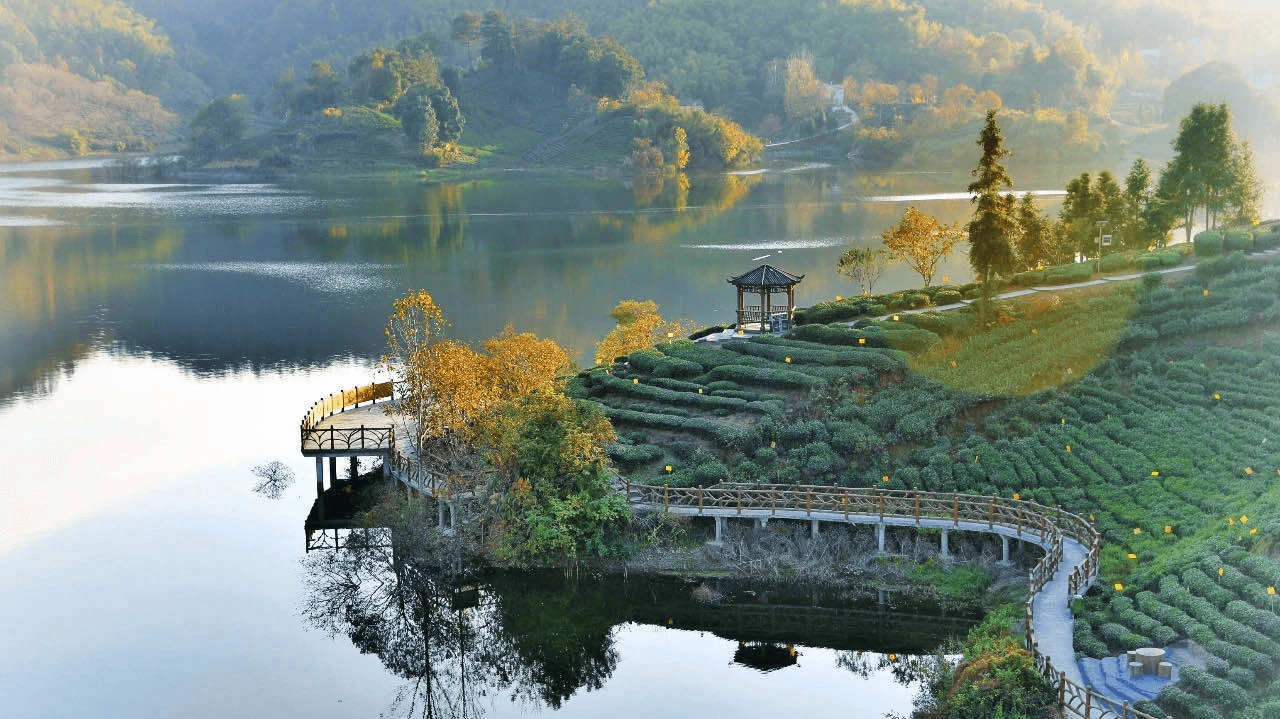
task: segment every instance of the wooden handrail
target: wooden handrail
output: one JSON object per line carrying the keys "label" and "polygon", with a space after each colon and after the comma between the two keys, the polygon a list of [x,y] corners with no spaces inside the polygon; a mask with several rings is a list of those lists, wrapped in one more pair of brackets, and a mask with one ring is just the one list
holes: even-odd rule
{"label": "wooden handrail", "polygon": [[385,382],[355,387],[335,393],[316,401],[303,417],[301,424],[303,430],[315,429],[316,425],[322,420],[348,408],[356,407],[364,403],[376,404],[378,400],[393,399],[393,382]]}
{"label": "wooden handrail", "polygon": [[810,517],[815,509],[842,513],[847,521],[852,510],[869,518],[914,520],[918,524],[922,517],[985,524],[992,530],[997,526],[1038,536],[1047,553],[1028,574],[1030,594],[1025,609],[1027,619],[1026,644],[1043,676],[1056,688],[1060,706],[1071,715],[1087,719],[1150,719],[1154,717],[1075,683],[1053,665],[1048,655],[1041,654],[1034,633],[1034,597],[1055,574],[1063,556],[1063,538],[1068,538],[1089,549],[1084,559],[1068,576],[1068,593],[1079,594],[1097,575],[1101,541],[1100,533],[1084,518],[1056,507],[1051,508],[1028,500],[976,495],[867,488],[838,488],[821,486],[726,483],[689,489],[628,483],[628,494],[639,493],[641,503],[662,505],[666,509],[685,507],[697,509],[699,513],[717,509],[730,510],[740,514],[744,507],[801,512]]}

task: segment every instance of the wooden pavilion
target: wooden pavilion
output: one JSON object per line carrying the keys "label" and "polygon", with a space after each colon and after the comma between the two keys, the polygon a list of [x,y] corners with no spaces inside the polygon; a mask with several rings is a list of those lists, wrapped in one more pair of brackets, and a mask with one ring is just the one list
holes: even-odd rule
{"label": "wooden pavilion", "polygon": [[[740,275],[726,280],[737,288],[737,327],[741,330],[747,330],[749,325],[760,332],[779,331],[790,328],[795,309],[794,288],[805,275],[796,276],[772,266],[765,264]],[[773,304],[773,294],[786,293],[786,304]],[[747,305],[748,294],[759,296],[759,305]]]}

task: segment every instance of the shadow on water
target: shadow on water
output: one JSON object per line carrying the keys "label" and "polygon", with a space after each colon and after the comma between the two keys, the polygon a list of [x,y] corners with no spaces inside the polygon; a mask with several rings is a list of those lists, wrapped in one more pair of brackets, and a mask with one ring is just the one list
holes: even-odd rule
{"label": "shadow on water", "polygon": [[[845,594],[779,588],[724,579],[713,580],[663,576],[568,576],[559,572],[519,572],[467,566],[458,543],[436,532],[412,531],[414,545],[384,529],[349,531],[341,549],[310,552],[305,562],[308,590],[304,613],[309,624],[334,636],[346,635],[361,652],[377,655],[389,671],[405,680],[391,710],[430,717],[481,716],[501,697],[526,709],[558,709],[578,693],[602,690],[624,660],[618,644],[619,632],[638,626],[726,639],[723,660],[763,673],[788,669],[809,647],[836,650],[838,667],[862,678],[885,670],[900,685],[920,681],[907,656],[926,654],[950,637],[963,636],[976,618],[938,615],[935,607],[913,604],[909,598],[854,599]],[[431,562],[410,557],[433,556]]]}

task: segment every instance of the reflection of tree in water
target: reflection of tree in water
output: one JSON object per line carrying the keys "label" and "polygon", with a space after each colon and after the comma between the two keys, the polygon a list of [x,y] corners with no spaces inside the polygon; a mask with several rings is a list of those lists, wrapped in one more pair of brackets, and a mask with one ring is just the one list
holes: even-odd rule
{"label": "reflection of tree in water", "polygon": [[930,677],[934,666],[940,657],[927,655],[923,656],[863,651],[840,651],[837,656],[837,665],[864,679],[888,669],[896,682],[908,686],[918,685]]}
{"label": "reflection of tree in water", "polygon": [[611,598],[603,587],[567,586],[553,577],[505,576],[491,583],[465,566],[458,542],[427,527],[400,527],[395,530],[371,530],[351,537],[345,550],[313,553],[305,564],[311,590],[303,609],[308,622],[332,635],[345,634],[362,653],[377,654],[389,671],[407,680],[392,705],[392,713],[426,717],[480,717],[494,696],[509,695],[511,701],[558,707],[581,688],[599,689],[612,673],[618,661],[611,628],[623,619],[621,601]]}

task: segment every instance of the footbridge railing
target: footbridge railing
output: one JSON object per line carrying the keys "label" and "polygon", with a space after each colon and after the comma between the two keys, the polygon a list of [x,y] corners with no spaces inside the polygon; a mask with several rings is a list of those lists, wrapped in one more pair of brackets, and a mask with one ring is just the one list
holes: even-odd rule
{"label": "footbridge railing", "polygon": [[962,530],[976,531],[1001,529],[1036,538],[1047,553],[1029,572],[1029,597],[1026,604],[1026,644],[1043,676],[1054,686],[1065,715],[1087,719],[1155,719],[1149,715],[1080,685],[1053,664],[1049,656],[1041,652],[1034,631],[1034,599],[1059,570],[1064,554],[1064,537],[1085,548],[1085,556],[1067,575],[1065,602],[1086,589],[1097,576],[1101,537],[1088,521],[1075,514],[1027,500],[965,494],[821,486],[725,483],[704,487],[681,488],[626,482],[626,490],[632,501],[664,509],[696,510],[696,514],[719,515],[777,516],[781,514],[864,523],[888,520],[949,520]]}
{"label": "footbridge railing", "polygon": [[330,453],[383,452],[394,455],[395,444],[394,431],[390,424],[375,426],[320,426],[323,420],[350,409],[373,405],[393,398],[393,386],[391,382],[386,382],[356,387],[332,394],[315,402],[304,415],[300,424],[301,447],[304,454]]}

